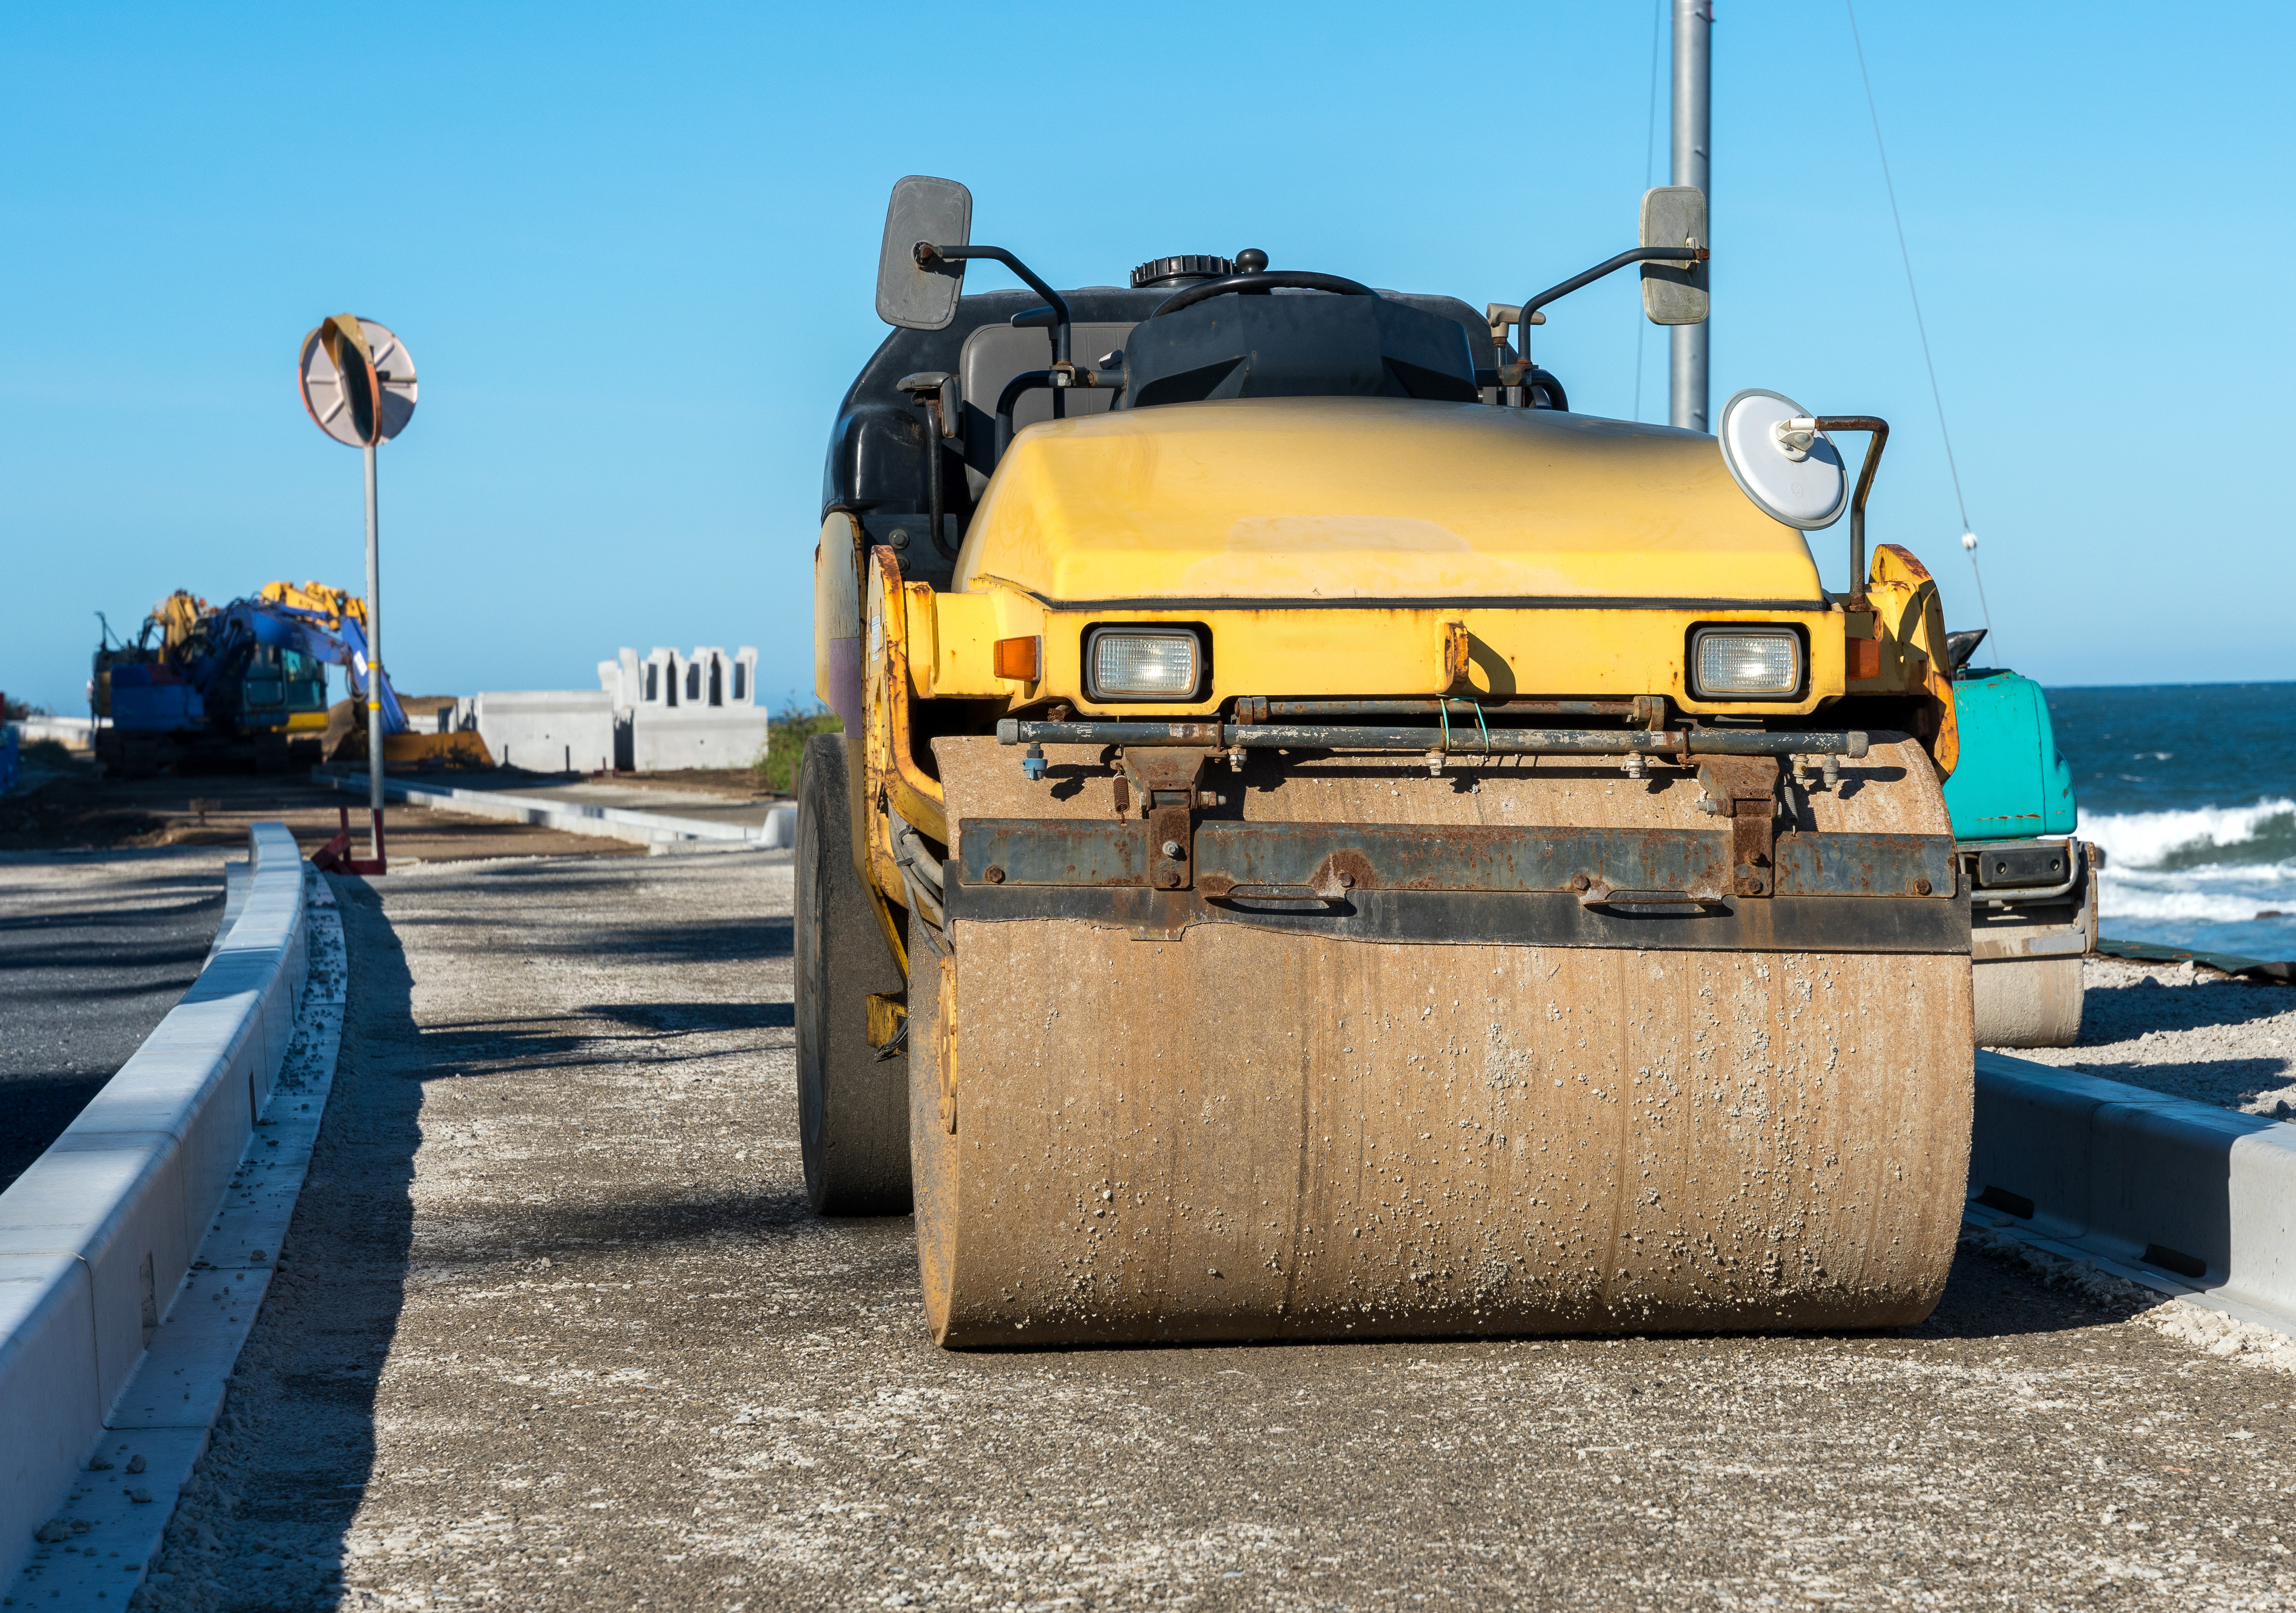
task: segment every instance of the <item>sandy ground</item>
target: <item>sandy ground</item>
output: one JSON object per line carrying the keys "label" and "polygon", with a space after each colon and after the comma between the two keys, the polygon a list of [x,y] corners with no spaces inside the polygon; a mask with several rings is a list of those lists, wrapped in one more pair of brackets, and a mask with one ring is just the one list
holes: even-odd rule
{"label": "sandy ground", "polygon": [[701,1609],[1652,1607],[2285,1607],[2296,1594],[2296,1378],[2136,1314],[2146,1300],[1965,1249],[1938,1314],[1892,1334],[946,1354],[925,1339],[907,1221],[816,1221],[802,1201],[791,1060],[789,862],[769,853],[716,858],[496,862],[338,882],[349,931],[353,1003],[335,1094],[282,1269],[144,1605],[160,1609],[608,1607]]}
{"label": "sandy ground", "polygon": [[2151,965],[2094,957],[2084,965],[2084,1004],[2079,1043],[2070,1049],[2002,1049],[2012,1055],[2263,1117],[2284,1119],[2296,1116],[2296,988],[2251,984],[2187,963]]}

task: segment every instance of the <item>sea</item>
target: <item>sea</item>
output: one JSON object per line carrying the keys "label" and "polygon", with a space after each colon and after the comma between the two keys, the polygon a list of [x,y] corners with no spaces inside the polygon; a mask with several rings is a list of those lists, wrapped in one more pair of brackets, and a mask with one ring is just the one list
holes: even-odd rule
{"label": "sea", "polygon": [[2062,688],[2046,691],[2056,741],[2074,769],[2080,837],[2103,847],[2108,860],[2099,893],[2099,929],[2103,936],[2274,960],[2296,959],[2296,683]]}

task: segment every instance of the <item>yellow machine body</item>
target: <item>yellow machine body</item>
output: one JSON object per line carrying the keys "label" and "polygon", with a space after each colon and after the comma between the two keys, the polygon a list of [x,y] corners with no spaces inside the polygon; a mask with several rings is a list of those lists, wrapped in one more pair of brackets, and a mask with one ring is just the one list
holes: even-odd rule
{"label": "yellow machine body", "polygon": [[[946,1344],[1899,1324],[1925,1315],[1943,1287],[1960,1207],[1972,1082],[1967,899],[1949,873],[1852,890],[1845,847],[1894,871],[1951,841],[1939,781],[1954,765],[1951,690],[1935,584],[1909,553],[1878,550],[1861,599],[1829,594],[1804,536],[1753,507],[1707,436],[1522,407],[1353,397],[1236,399],[1118,411],[1022,430],[987,483],[947,588],[908,580],[849,513],[831,512],[816,555],[816,685],[832,707],[857,704],[853,856],[910,990],[871,1010],[872,1042],[906,1030],[921,1259],[934,1335]],[[1630,701],[1671,732],[1817,728],[1845,711],[1875,732],[1821,784],[1814,757],[1771,757],[1777,881],[1755,898],[1686,887],[1671,909],[1614,885],[1656,845],[1689,856],[1756,807],[1690,750],[1625,767],[1615,756],[1476,755],[1476,726],[1533,700]],[[1242,750],[1237,713],[1263,700],[1458,702],[1438,756]],[[1200,699],[1149,704],[1089,700],[1081,657],[1089,627],[1185,622],[1210,645]],[[1799,635],[1807,674],[1791,700],[1701,700],[1689,682],[1692,632],[1729,623],[1775,624]],[[1041,779],[996,725],[1013,716],[1167,725],[1156,747],[1046,743]],[[1321,835],[1340,847],[1268,907],[1212,866],[1209,846],[1246,861]],[[1152,808],[1200,838],[1178,889],[1118,871]],[[915,878],[903,868],[904,824],[945,856],[947,910],[921,946]],[[1082,834],[1069,872],[1030,876],[994,846],[1041,847]],[[1529,862],[1584,854],[1575,884],[1550,888]],[[1424,859],[1473,864],[1497,882],[1469,890]],[[1034,676],[999,676],[997,645],[1015,640]],[[1790,851],[1830,880],[1787,893]]]}

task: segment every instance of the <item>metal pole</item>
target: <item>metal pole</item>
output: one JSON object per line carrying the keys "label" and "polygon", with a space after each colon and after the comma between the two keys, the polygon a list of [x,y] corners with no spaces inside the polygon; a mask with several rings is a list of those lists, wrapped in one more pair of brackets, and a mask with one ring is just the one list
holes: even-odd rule
{"label": "metal pole", "polygon": [[384,800],[384,724],[381,695],[382,674],[380,632],[377,447],[371,442],[364,447],[365,485],[367,656],[366,705],[373,858],[380,873],[384,858],[383,820]]}
{"label": "metal pole", "polygon": [[[1709,240],[1702,244],[1711,247],[1713,210],[1710,181],[1710,61],[1711,0],[1673,0],[1672,147],[1670,184],[1696,187],[1708,197]],[[1673,426],[1703,432],[1709,430],[1709,322],[1670,328],[1669,422]]]}

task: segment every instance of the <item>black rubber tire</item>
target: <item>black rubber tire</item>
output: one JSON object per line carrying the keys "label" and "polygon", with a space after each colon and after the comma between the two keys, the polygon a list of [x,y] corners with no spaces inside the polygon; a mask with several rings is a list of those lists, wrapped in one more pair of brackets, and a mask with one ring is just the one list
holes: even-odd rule
{"label": "black rubber tire", "polygon": [[824,1216],[907,1215],[912,1206],[907,1058],[904,1051],[884,1058],[866,1040],[866,995],[903,991],[906,986],[852,860],[850,780],[858,766],[847,734],[810,737],[801,760],[795,840],[794,1012],[801,1145],[807,1194],[813,1209]]}

